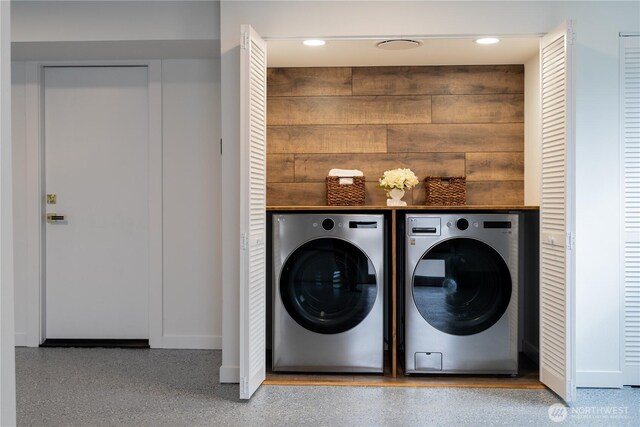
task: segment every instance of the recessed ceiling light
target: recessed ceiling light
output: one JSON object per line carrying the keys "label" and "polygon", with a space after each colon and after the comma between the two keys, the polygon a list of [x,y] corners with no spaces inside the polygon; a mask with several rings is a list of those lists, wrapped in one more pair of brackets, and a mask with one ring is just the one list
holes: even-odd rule
{"label": "recessed ceiling light", "polygon": [[486,45],[489,44],[495,44],[499,42],[501,40],[500,39],[493,37],[488,37],[484,38],[480,38],[475,40],[475,43],[480,44]]}
{"label": "recessed ceiling light", "polygon": [[312,47],[322,46],[326,44],[326,41],[318,39],[309,39],[303,41],[303,44],[307,46],[314,46]]}

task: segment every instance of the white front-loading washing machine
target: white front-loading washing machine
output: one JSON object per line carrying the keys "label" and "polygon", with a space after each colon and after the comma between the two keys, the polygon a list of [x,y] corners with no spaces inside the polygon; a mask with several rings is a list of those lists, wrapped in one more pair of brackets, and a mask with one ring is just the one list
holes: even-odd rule
{"label": "white front-loading washing machine", "polygon": [[273,332],[272,371],[337,372],[383,372],[384,310],[384,216],[369,214],[277,214],[273,215]]}
{"label": "white front-loading washing machine", "polygon": [[440,214],[407,214],[405,225],[405,373],[415,373],[517,374],[518,369],[518,214],[465,213]]}

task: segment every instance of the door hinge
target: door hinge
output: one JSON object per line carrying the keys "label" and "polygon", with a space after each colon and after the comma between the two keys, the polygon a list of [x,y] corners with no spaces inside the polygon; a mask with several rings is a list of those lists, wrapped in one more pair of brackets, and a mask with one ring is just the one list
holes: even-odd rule
{"label": "door hinge", "polygon": [[248,50],[249,42],[249,36],[248,32],[243,32],[241,38],[241,48],[246,50],[247,48]]}
{"label": "door hinge", "polygon": [[568,232],[567,235],[567,243],[566,245],[569,250],[573,250],[575,247],[575,236],[572,232]]}
{"label": "door hinge", "polygon": [[241,248],[242,250],[246,250],[248,246],[248,237],[247,233],[241,233]]}
{"label": "door hinge", "polygon": [[570,45],[574,45],[575,41],[575,32],[572,27],[569,27],[567,30],[567,44]]}
{"label": "door hinge", "polygon": [[567,400],[568,406],[571,406],[576,397],[576,390],[575,381],[571,378],[568,382],[569,390],[567,390]]}

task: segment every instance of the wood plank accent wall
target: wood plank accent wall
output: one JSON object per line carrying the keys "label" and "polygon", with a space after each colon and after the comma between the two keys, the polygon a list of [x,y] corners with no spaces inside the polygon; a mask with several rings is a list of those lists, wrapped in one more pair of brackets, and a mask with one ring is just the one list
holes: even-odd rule
{"label": "wood plank accent wall", "polygon": [[[386,198],[383,190],[377,188],[377,179],[386,170],[399,167],[410,167],[422,181],[426,175],[467,176],[467,204],[498,205],[521,205],[524,201],[524,67],[520,65],[494,65],[486,66],[268,68],[267,149],[267,205],[326,205],[325,178],[330,168],[361,169],[366,177],[366,205],[384,205]],[[420,205],[426,203],[423,183],[405,196],[406,202]]]}

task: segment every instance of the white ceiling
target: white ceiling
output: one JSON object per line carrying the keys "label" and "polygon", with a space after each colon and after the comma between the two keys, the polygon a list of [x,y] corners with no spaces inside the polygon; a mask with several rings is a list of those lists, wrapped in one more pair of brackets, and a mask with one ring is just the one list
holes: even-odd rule
{"label": "white ceiling", "polygon": [[385,50],[377,48],[375,44],[385,39],[347,40],[328,40],[326,46],[316,47],[303,46],[302,40],[268,40],[268,67],[312,67],[345,66],[442,65],[522,64],[539,52],[539,37],[503,38],[496,45],[479,45],[469,38],[443,38],[419,39],[423,44],[418,48],[406,50]]}

